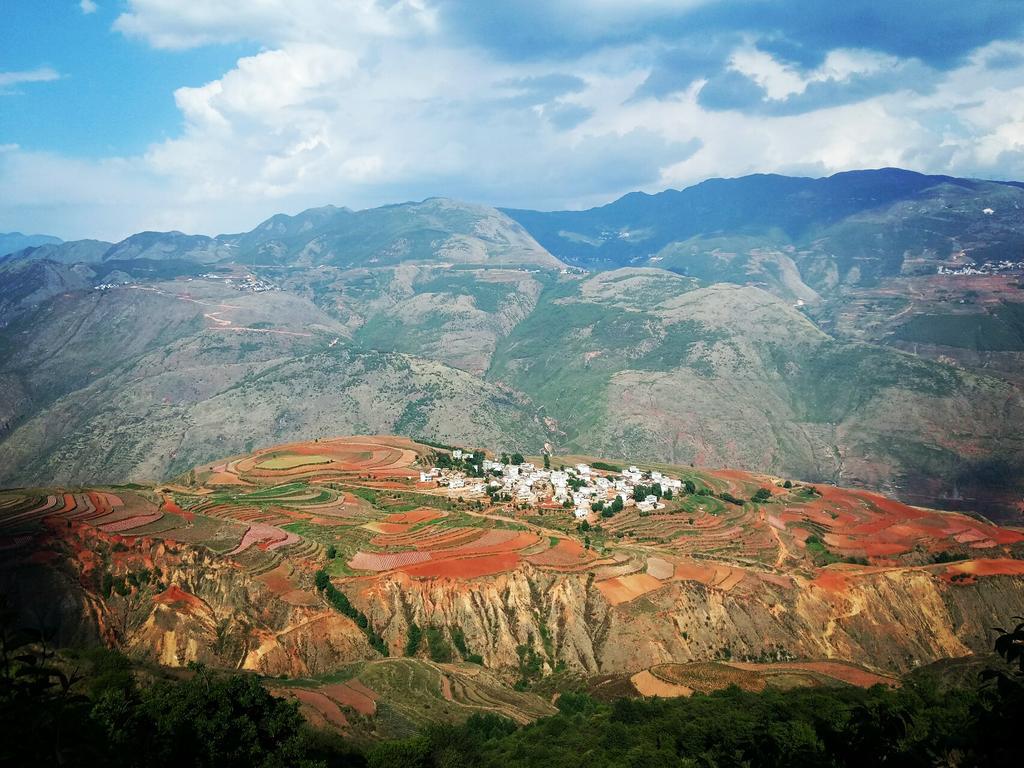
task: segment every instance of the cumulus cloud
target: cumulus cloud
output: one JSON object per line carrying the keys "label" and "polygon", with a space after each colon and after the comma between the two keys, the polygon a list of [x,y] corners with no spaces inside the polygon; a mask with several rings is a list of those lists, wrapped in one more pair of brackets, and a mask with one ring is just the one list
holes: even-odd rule
{"label": "cumulus cloud", "polygon": [[[908,28],[907,5],[850,0],[842,5],[801,0],[692,0],[472,2],[456,0],[213,0],[183,5],[175,0],[129,0],[115,30],[157,48],[183,49],[248,39],[263,47],[206,84],[180,88],[173,94],[183,126],[136,157],[86,161],[13,149],[0,156],[0,226],[115,238],[146,227],[211,232],[247,229],[265,215],[331,202],[358,207],[442,195],[516,207],[579,207],[602,203],[633,189],[652,191],[721,176],[767,171],[825,174],[852,168],[898,165],[921,171],[1024,178],[1024,56],[1019,19],[1002,2],[950,3],[938,0]],[[55,177],[63,180],[57,194],[44,194]]]}
{"label": "cumulus cloud", "polygon": [[83,14],[87,15],[95,13],[98,9],[97,3],[92,0],[81,0],[79,4],[81,10]]}

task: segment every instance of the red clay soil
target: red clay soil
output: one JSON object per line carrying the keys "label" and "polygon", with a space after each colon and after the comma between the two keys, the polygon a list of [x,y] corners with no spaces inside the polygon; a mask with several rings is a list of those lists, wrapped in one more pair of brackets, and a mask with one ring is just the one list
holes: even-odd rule
{"label": "red clay soil", "polygon": [[816,586],[829,592],[836,593],[841,593],[846,591],[849,586],[849,575],[835,569],[830,568],[821,570],[811,583]]}
{"label": "red clay soil", "polygon": [[617,605],[630,601],[642,595],[665,586],[663,582],[645,573],[636,573],[630,575],[613,578],[597,582],[596,585],[610,605]]}
{"label": "red clay soil", "polygon": [[424,578],[452,578],[459,579],[476,577],[495,574],[512,570],[520,563],[520,556],[514,552],[503,552],[505,553],[492,554],[439,561],[431,561],[420,564],[401,568],[404,572],[413,577]]}
{"label": "red clay soil", "polygon": [[593,552],[584,548],[578,542],[568,539],[560,539],[556,545],[539,554],[527,556],[525,559],[536,565],[544,566],[563,567],[583,564],[596,558]]}
{"label": "red clay soil", "polygon": [[336,702],[323,693],[307,689],[295,688],[288,691],[304,705],[315,711],[329,724],[341,729],[347,728],[348,721]]}
{"label": "red clay soil", "polygon": [[972,576],[1020,575],[1024,575],[1024,561],[1011,559],[979,559],[950,564],[946,570],[946,574],[964,574]]}
{"label": "red clay soil", "polygon": [[174,500],[170,494],[164,494],[161,508],[163,511],[178,515],[188,522],[194,521],[195,517],[193,513],[183,510]]}
{"label": "red clay soil", "polygon": [[385,571],[421,563],[430,559],[431,555],[425,552],[411,551],[410,552],[388,553],[373,553],[359,552],[348,562],[348,566],[354,570]]}
{"label": "red clay soil", "polygon": [[156,521],[163,517],[163,512],[159,511],[147,514],[137,515],[131,517],[98,526],[100,530],[109,533],[129,532],[131,529],[140,527]]}
{"label": "red clay soil", "polygon": [[780,670],[808,671],[827,676],[858,687],[867,688],[877,684],[892,686],[899,685],[896,678],[880,675],[858,667],[836,661],[812,661],[810,662],[789,662],[764,664],[743,662],[729,662],[729,666],[739,669],[761,672],[768,672]]}
{"label": "red clay soil", "polygon": [[338,703],[344,706],[350,707],[365,716],[373,716],[376,712],[376,700],[380,697],[377,693],[355,679],[343,683],[326,685],[319,689],[325,694]]}
{"label": "red clay soil", "polygon": [[386,517],[385,520],[390,523],[399,523],[414,524],[439,519],[445,516],[442,512],[429,508],[420,508],[408,512],[400,513],[394,513]]}
{"label": "red clay soil", "polygon": [[170,606],[180,610],[188,610],[201,608],[205,606],[202,600],[196,596],[185,591],[175,584],[173,584],[164,591],[152,597],[154,602]]}

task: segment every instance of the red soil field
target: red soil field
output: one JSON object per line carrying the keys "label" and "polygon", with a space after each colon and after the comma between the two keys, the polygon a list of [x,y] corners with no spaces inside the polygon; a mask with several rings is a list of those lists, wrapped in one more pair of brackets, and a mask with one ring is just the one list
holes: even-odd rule
{"label": "red soil field", "polygon": [[519,554],[513,552],[428,562],[401,569],[410,576],[422,578],[471,578],[499,573],[514,569],[520,561]]}
{"label": "red soil field", "polygon": [[414,524],[439,519],[445,516],[445,514],[437,510],[429,508],[422,508],[403,513],[395,513],[387,516],[385,520],[390,523],[399,523]]}
{"label": "red soil field", "polygon": [[358,679],[354,679],[343,683],[326,685],[319,690],[341,705],[350,707],[365,716],[373,716],[376,712],[376,700],[380,697],[377,693],[363,684]]}
{"label": "red soil field", "polygon": [[596,585],[610,605],[617,605],[630,601],[642,595],[665,586],[663,582],[646,573],[638,573],[597,582]]}
{"label": "red soil field", "polygon": [[581,565],[593,560],[596,556],[589,550],[584,549],[582,545],[576,541],[568,539],[560,539],[556,545],[538,554],[526,556],[526,560],[536,565],[559,567]]}
{"label": "red soil field", "polygon": [[273,526],[258,522],[252,524],[243,536],[238,546],[225,554],[229,555],[238,554],[255,545],[260,545],[269,550],[297,542],[299,538],[294,534],[283,531]]}
{"label": "red soil field", "polygon": [[187,610],[205,607],[205,603],[200,598],[185,591],[175,584],[173,584],[164,591],[154,596],[153,601],[157,603],[165,604],[180,610]]}
{"label": "red soil field", "polygon": [[1018,575],[1024,575],[1024,561],[1008,559],[978,559],[951,564],[946,568],[946,573],[951,574],[961,573],[973,576]]}
{"label": "red soil field", "polygon": [[178,515],[190,523],[195,519],[195,515],[191,512],[183,510],[174,500],[170,494],[164,494],[161,508],[163,511]]}
{"label": "red soil field", "polygon": [[424,552],[412,551],[414,552],[386,553],[387,554],[359,552],[348,562],[348,566],[354,570],[386,571],[405,566],[412,565],[430,560],[431,554]]}
{"label": "red soil field", "polygon": [[294,688],[286,691],[292,695],[303,705],[313,710],[318,714],[329,724],[341,729],[347,728],[348,721],[336,702],[319,691],[299,688]]}
{"label": "red soil field", "polygon": [[129,532],[130,530],[156,521],[163,517],[163,512],[158,511],[153,513],[137,515],[113,522],[103,524],[98,526],[99,529],[108,533],[123,532]]}
{"label": "red soil field", "polygon": [[877,684],[892,686],[898,685],[898,679],[882,675],[845,663],[830,661],[811,661],[809,662],[783,662],[766,664],[742,662],[728,662],[729,666],[740,669],[758,672],[768,672],[780,670],[789,670],[813,672],[827,676],[858,687],[868,688]]}

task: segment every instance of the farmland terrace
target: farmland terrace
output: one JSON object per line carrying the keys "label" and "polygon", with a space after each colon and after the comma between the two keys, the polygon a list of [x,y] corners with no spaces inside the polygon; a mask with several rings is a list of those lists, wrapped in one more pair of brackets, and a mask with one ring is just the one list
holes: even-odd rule
{"label": "farmland terrace", "polygon": [[[346,731],[393,694],[396,676],[421,690],[423,700],[458,719],[477,709],[544,714],[550,706],[524,693],[552,674],[617,675],[634,691],[679,696],[736,679],[745,687],[890,681],[919,664],[987,647],[987,626],[1024,606],[1024,532],[964,514],[908,506],[876,494],[739,471],[651,465],[624,467],[582,457],[524,458],[429,446],[399,437],[358,436],[277,446],[199,466],[163,485],[11,490],[0,493],[0,583],[23,608],[41,596],[72,614],[62,624],[69,638],[97,637],[173,667],[195,660],[297,679],[280,687],[316,719]],[[391,724],[396,734],[418,721],[410,711]],[[532,496],[508,482],[514,468],[520,484],[531,478]]]}

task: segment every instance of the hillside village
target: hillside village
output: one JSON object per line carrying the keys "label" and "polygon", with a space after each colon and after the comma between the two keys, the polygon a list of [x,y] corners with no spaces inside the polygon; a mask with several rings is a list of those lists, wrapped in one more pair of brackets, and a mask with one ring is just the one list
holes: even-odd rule
{"label": "hillside village", "polygon": [[570,466],[551,467],[549,458],[545,453],[544,466],[539,467],[517,454],[503,455],[500,460],[487,459],[482,451],[470,452],[454,448],[450,454],[437,453],[437,465],[419,473],[420,487],[443,489],[450,496],[470,499],[488,497],[494,502],[511,502],[541,509],[564,509],[571,512],[578,520],[606,510],[613,513],[635,505],[640,512],[652,512],[666,507],[661,499],[670,499],[683,488],[683,480],[669,477],[658,471],[644,471],[633,465],[623,469],[605,464],[594,466],[583,463]]}

